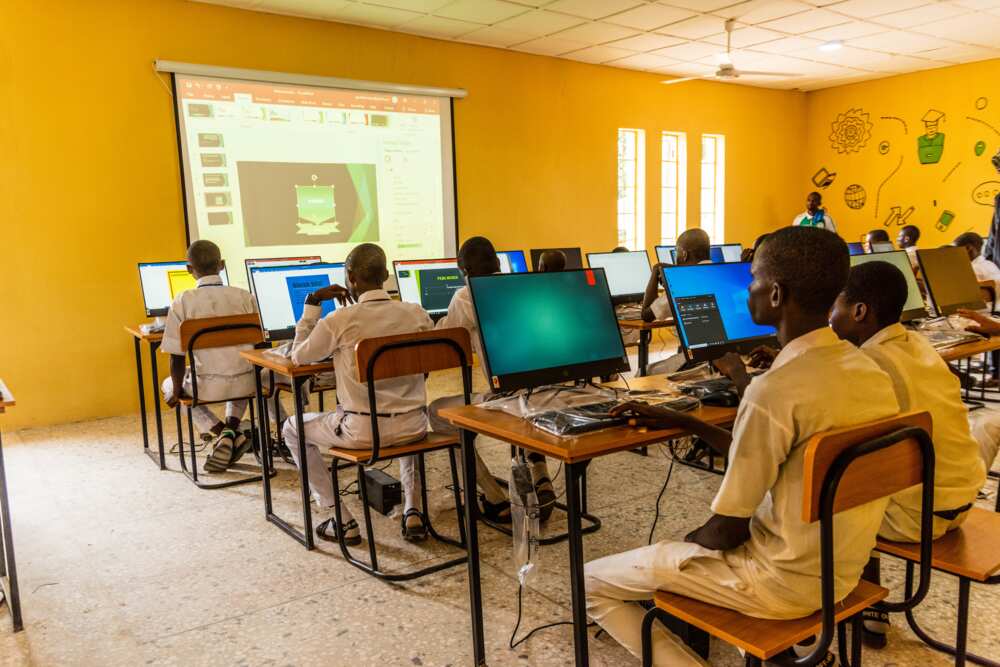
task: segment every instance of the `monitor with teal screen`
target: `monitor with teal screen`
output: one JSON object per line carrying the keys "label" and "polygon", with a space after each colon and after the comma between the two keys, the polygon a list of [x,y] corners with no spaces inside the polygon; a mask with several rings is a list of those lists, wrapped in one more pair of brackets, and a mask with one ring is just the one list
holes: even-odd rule
{"label": "monitor with teal screen", "polygon": [[506,391],[608,375],[628,370],[629,365],[611,299],[604,269],[580,269],[546,273],[499,274],[469,278],[469,284],[478,322],[485,364],[493,391]]}
{"label": "monitor with teal screen", "polygon": [[890,263],[897,267],[903,274],[906,280],[908,288],[908,294],[901,318],[901,322],[908,322],[912,320],[927,317],[927,309],[920,289],[910,264],[908,253],[904,250],[894,250],[894,251],[855,255],[850,256],[851,267],[867,262],[882,261]]}
{"label": "monitor with teal screen", "polygon": [[769,326],[756,324],[751,317],[747,303],[749,286],[752,280],[749,263],[722,263],[663,267],[664,279],[682,346],[688,359],[694,361],[704,361],[718,358],[731,351],[747,354],[760,345],[776,346],[775,328]]}

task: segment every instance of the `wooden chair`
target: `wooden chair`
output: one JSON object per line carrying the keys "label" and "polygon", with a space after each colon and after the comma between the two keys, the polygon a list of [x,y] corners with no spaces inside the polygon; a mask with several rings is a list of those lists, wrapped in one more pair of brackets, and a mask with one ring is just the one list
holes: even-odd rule
{"label": "wooden chair", "polygon": [[[245,476],[238,479],[208,484],[199,480],[192,413],[195,406],[224,403],[233,400],[248,400],[254,453],[259,462],[260,456],[257,439],[256,416],[254,408],[255,395],[229,397],[218,400],[207,401],[199,399],[197,371],[194,354],[196,350],[259,344],[265,339],[258,313],[187,320],[180,324],[180,342],[182,349],[186,350],[191,376],[191,397],[180,398],[175,411],[178,437],[177,447],[182,471],[198,487],[204,489],[217,489],[261,481],[261,475]],[[181,421],[181,405],[187,408],[188,438],[191,444],[190,458],[191,470],[188,470],[185,458]],[[181,388],[175,387],[174,392],[180,392]]]}
{"label": "wooden chair", "polygon": [[[339,531],[339,545],[344,558],[353,565],[377,578],[390,581],[410,580],[467,562],[468,556],[461,491],[455,460],[455,449],[461,445],[458,437],[428,433],[422,441],[389,447],[382,446],[379,432],[376,381],[461,367],[465,405],[470,404],[472,385],[472,350],[468,331],[462,327],[366,339],[357,343],[356,352],[359,381],[367,384],[372,433],[372,447],[364,449],[330,448],[330,453],[335,460],[331,468],[335,502],[335,518],[338,526],[343,525],[337,460],[349,462],[357,467],[357,479],[364,515],[370,562],[365,562],[352,555],[345,542],[343,531]],[[365,467],[402,456],[417,456],[426,525],[431,536],[437,540],[467,550],[464,556],[405,573],[386,573],[379,568],[364,475]],[[444,449],[448,452],[459,531],[459,540],[439,535],[431,523],[427,495],[424,457],[426,453]]]}
{"label": "wooden chair", "polygon": [[[787,662],[798,667],[814,666],[825,657],[837,630],[841,665],[859,667],[861,658],[861,611],[876,604],[889,611],[906,611],[922,601],[930,584],[930,566],[921,565],[918,592],[897,603],[885,602],[888,590],[864,580],[840,602],[834,600],[834,570],[833,515],[879,499],[918,484],[923,484],[922,504],[924,511],[921,528],[920,563],[929,564],[932,530],[934,451],[930,437],[931,419],[927,412],[908,414],[813,436],[806,444],[803,465],[803,520],[808,523],[820,522],[821,576],[821,609],[806,618],[787,620],[763,620],[690,598],[662,591],[655,594],[655,606],[647,613],[642,626],[643,666],[652,665],[651,629],[655,618],[672,625],[675,618],[706,634],[715,636],[746,651],[746,665],[760,665],[805,639],[819,635],[811,654]],[[851,651],[847,652],[846,625],[850,621],[852,628]]]}
{"label": "wooden chair", "polygon": [[[932,542],[932,569],[956,576],[959,580],[959,596],[957,610],[957,629],[955,646],[951,646],[932,637],[918,625],[912,609],[905,612],[908,624],[919,638],[934,649],[955,656],[955,665],[964,665],[967,661],[982,665],[997,667],[1000,663],[968,652],[967,645],[970,587],[972,581],[992,585],[1000,583],[1000,514],[975,507],[970,510],[964,524]],[[907,595],[912,588],[914,564],[921,561],[920,545],[911,543],[901,543],[878,539],[876,547],[879,551],[904,559],[906,563],[905,591]]]}

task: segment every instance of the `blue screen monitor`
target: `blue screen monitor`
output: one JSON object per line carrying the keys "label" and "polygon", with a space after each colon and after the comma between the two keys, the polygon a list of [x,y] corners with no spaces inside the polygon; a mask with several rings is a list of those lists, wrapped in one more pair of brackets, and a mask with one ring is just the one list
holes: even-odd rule
{"label": "blue screen monitor", "polygon": [[469,278],[469,285],[478,321],[485,365],[492,390],[506,391],[608,375],[628,370],[629,364],[622,340],[604,270],[596,268],[544,273],[500,274]]}
{"label": "blue screen monitor", "polygon": [[751,282],[750,263],[722,263],[664,267],[664,279],[682,346],[688,359],[694,361],[706,361],[718,358],[731,351],[746,354],[759,345],[777,346],[776,333],[774,327],[753,323],[747,304],[748,289]]}
{"label": "blue screen monitor", "polygon": [[859,242],[848,242],[847,244],[850,256],[860,255],[865,253],[865,248],[863,243]]}
{"label": "blue screen monitor", "polygon": [[710,246],[710,260],[714,263],[740,262],[742,253],[742,244],[719,244]]}
{"label": "blue screen monitor", "polygon": [[511,251],[498,251],[497,255],[500,262],[501,273],[527,273],[528,269],[526,259],[523,250],[513,250]]}
{"label": "blue screen monitor", "polygon": [[675,264],[675,245],[656,245],[655,250],[658,263],[667,264]]}
{"label": "blue screen monitor", "polygon": [[[344,286],[346,281],[344,263],[323,263],[254,266],[250,268],[251,283],[261,317],[261,321],[269,340],[293,339],[296,324],[302,315],[306,298],[310,293],[333,284]],[[334,311],[337,305],[334,300],[322,302],[322,315],[325,316]]]}

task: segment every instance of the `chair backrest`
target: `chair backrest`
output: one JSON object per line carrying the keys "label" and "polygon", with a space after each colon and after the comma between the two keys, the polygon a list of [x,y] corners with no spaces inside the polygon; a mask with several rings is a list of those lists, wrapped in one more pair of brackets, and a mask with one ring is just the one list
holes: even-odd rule
{"label": "chair backrest", "polygon": [[186,320],[180,324],[180,342],[183,350],[192,350],[225,347],[248,344],[253,345],[263,342],[264,334],[258,312],[237,315]]}
{"label": "chair backrest", "polygon": [[[364,339],[356,344],[356,354],[359,382],[366,383],[370,380],[381,380],[460,367],[471,367],[472,361],[471,339],[466,328],[450,328]],[[369,375],[369,367],[374,357],[375,362]]]}
{"label": "chair backrest", "polygon": [[[848,510],[922,483],[923,479],[923,457],[920,443],[912,436],[886,447],[861,456],[851,463],[844,473],[837,490],[833,508],[834,514]],[[920,428],[928,434],[932,434],[932,420],[929,412],[913,412],[845,428],[828,431],[814,435],[805,445],[803,472],[803,520],[811,523],[819,520],[822,489],[828,472],[839,455],[849,448],[910,427]]]}

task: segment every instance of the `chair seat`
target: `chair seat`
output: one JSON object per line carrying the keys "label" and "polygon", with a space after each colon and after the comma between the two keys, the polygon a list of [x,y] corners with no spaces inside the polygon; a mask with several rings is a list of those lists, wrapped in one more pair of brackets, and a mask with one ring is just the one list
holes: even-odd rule
{"label": "chair seat", "polygon": [[[228,398],[216,400],[199,400],[198,405],[211,405],[225,403],[233,401],[250,400],[256,400],[256,395],[249,395],[250,396]],[[193,398],[185,396],[178,400],[179,404],[186,407],[191,407],[193,404]]]}
{"label": "chair seat", "polygon": [[[1000,570],[1000,514],[974,506],[970,511],[964,523],[933,542],[932,561],[934,569],[981,582],[985,581]],[[920,562],[920,543],[902,543],[879,539],[876,543],[876,550],[913,562]]]}
{"label": "chair seat", "polygon": [[[460,441],[456,436],[428,433],[424,439],[416,442],[390,447],[380,447],[379,454],[379,459],[388,459],[421,453],[458,445]],[[356,463],[363,463],[369,460],[372,452],[371,448],[361,449],[335,448],[329,450],[330,455],[335,458]]]}
{"label": "chair seat", "polygon": [[[771,620],[754,618],[738,612],[690,598],[661,591],[655,594],[655,605],[673,616],[753,655],[763,660],[769,659],[795,644],[819,633],[822,625],[821,610],[801,619],[783,620]],[[843,601],[836,605],[835,617],[838,622],[854,615],[888,596],[889,590],[863,580]]]}

